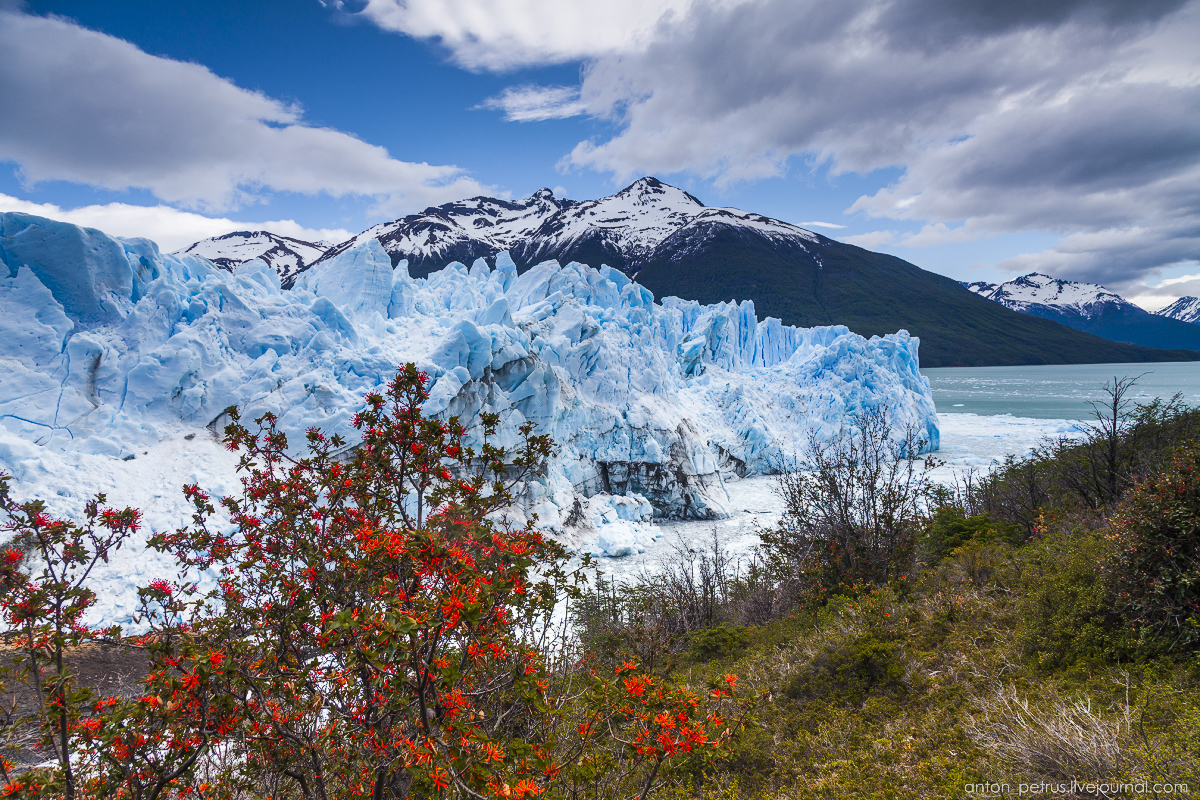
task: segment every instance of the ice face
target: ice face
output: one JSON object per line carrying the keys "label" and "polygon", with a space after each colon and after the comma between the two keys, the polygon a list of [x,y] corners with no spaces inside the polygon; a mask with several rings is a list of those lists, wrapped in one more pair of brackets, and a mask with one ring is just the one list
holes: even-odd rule
{"label": "ice face", "polygon": [[[657,303],[650,292],[613,269],[545,262],[519,276],[506,253],[496,257],[496,267],[454,264],[416,281],[371,239],[317,265],[286,291],[266,263],[251,260],[229,273],[196,256],[163,255],[146,240],[119,240],[92,230],[21,214],[2,214],[0,218],[0,419],[8,445],[0,450],[0,467],[20,476],[43,463],[69,463],[72,452],[122,459],[184,434],[221,429],[223,409],[236,404],[248,419],[270,410],[295,443],[310,425],[356,439],[348,420],[366,393],[377,389],[405,362],[413,361],[433,379],[426,413],[472,420],[483,410],[500,414],[499,444],[513,446],[526,420],[552,436],[558,447],[542,481],[527,488],[521,510],[579,546],[604,540],[609,554],[637,549],[639,517],[572,527],[576,500],[636,498],[658,518],[701,519],[727,514],[726,480],[775,470],[814,436],[825,441],[841,431],[858,411],[886,405],[894,424],[917,427],[937,448],[937,420],[928,384],[917,371],[918,341],[903,332],[867,340],[840,326],[800,329],[757,318],[751,302],[704,305],[671,297]],[[618,521],[628,535],[599,537],[597,530]],[[74,484],[66,474],[42,480],[43,489]]]}

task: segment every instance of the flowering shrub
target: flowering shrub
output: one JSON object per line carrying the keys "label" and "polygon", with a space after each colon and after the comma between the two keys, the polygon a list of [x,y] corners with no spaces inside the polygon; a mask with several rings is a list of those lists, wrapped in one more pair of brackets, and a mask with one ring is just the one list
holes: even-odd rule
{"label": "flowering shrub", "polygon": [[590,787],[595,795],[607,794],[595,784],[636,787],[635,797],[644,798],[663,785],[672,772],[685,765],[693,771],[724,755],[729,739],[745,725],[750,706],[738,698],[738,676],[729,674],[703,698],[686,685],[674,685],[641,671],[637,663],[626,660],[608,677],[593,673],[593,683],[584,705],[590,715],[576,730],[588,747],[572,773],[574,788]]}
{"label": "flowering shrub", "polygon": [[3,728],[9,742],[31,729],[37,732],[35,748],[51,757],[58,768],[33,770],[15,781],[12,762],[0,757],[0,773],[7,785],[4,794],[44,792],[74,799],[79,779],[72,757],[97,725],[83,711],[98,700],[94,691],[78,683],[65,657],[73,649],[118,630],[90,630],[83,621],[96,596],[85,584],[90,573],[139,528],[140,514],[132,509],[115,510],[104,506],[104,494],[86,504],[83,526],[49,515],[42,501],[18,502],[10,494],[10,476],[0,474],[0,529],[8,543],[0,557],[0,604],[14,658],[0,673],[6,687],[22,682],[34,697],[36,706],[29,713],[10,713]]}
{"label": "flowering shrub", "polygon": [[[368,395],[366,409],[353,419],[363,443],[343,460],[344,440],[309,430],[307,457],[292,458],[271,414],[260,419],[254,431],[242,425],[235,410],[226,434],[230,448],[242,452],[244,497],[221,500],[234,530],[215,524],[212,500],[195,485],[184,489],[195,506],[195,525],[151,540],[189,569],[217,570],[220,586],[202,600],[221,613],[197,618],[196,634],[209,645],[212,663],[233,675],[241,741],[251,770],[288,782],[300,796],[403,796],[441,792],[502,794],[505,786],[540,787],[555,770],[531,727],[529,738],[509,735],[512,715],[533,716],[544,684],[543,665],[520,631],[547,616],[567,584],[562,547],[531,528],[504,531],[486,518],[512,502],[511,486],[531,475],[549,453],[550,441],[523,427],[524,447],[509,464],[502,451],[486,443],[478,454],[463,445],[464,429],[456,419],[443,423],[421,416],[428,378],[409,365],[381,393]],[[494,433],[498,420],[492,414],[481,419],[486,436]],[[481,468],[473,477],[461,477],[471,465]]]}

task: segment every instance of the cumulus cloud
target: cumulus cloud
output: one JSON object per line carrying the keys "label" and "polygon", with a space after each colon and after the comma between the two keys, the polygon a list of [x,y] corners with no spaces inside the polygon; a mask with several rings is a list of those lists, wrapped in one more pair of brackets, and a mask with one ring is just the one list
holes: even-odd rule
{"label": "cumulus cloud", "polygon": [[503,111],[506,120],[522,122],[562,119],[580,115],[586,112],[586,105],[580,101],[579,87],[522,85],[507,88],[499,95],[486,99],[479,107]]}
{"label": "cumulus cloud", "polygon": [[[606,0],[602,3],[587,0],[368,0],[357,14],[384,29],[416,37],[436,39],[449,50],[454,61],[470,69],[506,70],[518,67],[565,62],[639,51],[652,41],[659,25],[684,16],[698,2],[734,5],[742,0]],[[342,8],[341,0],[333,0],[326,4]]]}
{"label": "cumulus cloud", "polygon": [[457,167],[407,162],[392,158],[386,150],[341,131],[306,125],[300,108],[239,87],[202,66],[149,55],[127,41],[81,27],[65,19],[0,10],[0,159],[15,162],[28,183],[60,179],[110,189],[144,188],[163,200],[213,210],[233,209],[263,191],[389,197],[414,209],[484,190]]}
{"label": "cumulus cloud", "polygon": [[144,206],[120,203],[64,208],[57,205],[30,202],[0,193],[0,212],[22,212],[98,229],[115,236],[148,238],[156,242],[163,251],[170,252],[186,247],[199,240],[241,230],[263,230],[310,242],[338,243],[348,239],[354,234],[341,228],[308,228],[290,219],[258,222],[241,222],[223,218],[215,218],[162,205]]}
{"label": "cumulus cloud", "polygon": [[837,237],[840,241],[867,249],[874,249],[886,245],[894,244],[898,238],[898,232],[894,230],[878,230],[859,234],[841,236]]}

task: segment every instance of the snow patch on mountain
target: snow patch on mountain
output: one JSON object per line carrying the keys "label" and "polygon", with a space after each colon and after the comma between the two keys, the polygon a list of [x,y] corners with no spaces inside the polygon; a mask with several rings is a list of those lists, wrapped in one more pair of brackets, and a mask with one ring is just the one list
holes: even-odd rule
{"label": "snow patch on mountain", "polygon": [[1108,290],[1102,285],[1057,279],[1040,273],[1030,273],[1004,283],[993,284],[982,281],[962,284],[973,292],[1016,311],[1028,313],[1033,306],[1046,306],[1062,311],[1074,313],[1086,319],[1095,315],[1104,304],[1133,305],[1122,297]]}
{"label": "snow patch on mountain", "polygon": [[[579,550],[615,555],[636,552],[653,534],[646,518],[717,519],[729,513],[725,482],[774,470],[813,438],[828,442],[865,409],[887,407],[894,425],[916,428],[936,449],[939,433],[928,381],[918,373],[917,342],[904,331],[867,340],[840,326],[800,329],[757,318],[751,302],[708,305],[653,295],[615,269],[545,262],[519,276],[507,254],[496,256],[496,266],[455,264],[416,280],[372,238],[304,272],[289,291],[265,260],[253,259],[228,272],[193,254],[162,255],[149,240],[121,239],[24,214],[3,214],[0,223],[0,467],[14,475],[18,494],[45,498],[58,513],[78,513],[85,498],[122,480],[142,458],[157,464],[148,486],[123,491],[156,506],[146,511],[153,524],[170,526],[186,518],[186,504],[166,484],[186,478],[224,493],[237,485],[231,465],[209,450],[230,405],[238,405],[248,420],[270,410],[294,443],[313,425],[357,441],[348,417],[405,362],[414,361],[434,379],[426,413],[472,420],[483,410],[500,414],[499,445],[513,447],[526,420],[552,436],[558,446],[541,479],[525,488],[518,514],[537,514],[540,522]],[[96,578],[106,587],[106,619],[119,622],[132,606],[135,578],[156,563],[137,541]]]}
{"label": "snow patch on mountain", "polygon": [[1154,313],[1158,315],[1189,323],[1200,324],[1200,298],[1192,296],[1184,296],[1162,309]]}
{"label": "snow patch on mountain", "polygon": [[313,243],[264,231],[238,231],[200,241],[176,253],[180,255],[195,255],[206,259],[223,269],[231,271],[239,265],[253,259],[261,259],[277,272],[285,282],[319,259],[330,246],[325,243]]}
{"label": "snow patch on mountain", "polygon": [[523,200],[514,202],[484,197],[477,197],[445,204],[391,222],[379,224],[332,248],[325,254],[325,258],[331,258],[356,247],[368,240],[377,240],[395,263],[401,259],[435,261],[442,265],[458,257],[468,258],[494,254],[510,248],[541,226],[544,221],[561,210],[573,205],[574,201],[556,198],[550,189],[543,189]]}
{"label": "snow patch on mountain", "polygon": [[622,254],[627,274],[634,275],[659,245],[673,235],[690,227],[702,228],[714,225],[725,225],[752,230],[769,238],[814,242],[819,240],[815,234],[790,224],[731,208],[710,208],[685,191],[648,177],[640,179],[614,195],[602,199],[574,204],[551,217],[522,244],[520,251],[525,260],[532,261],[561,251],[574,242],[589,239]]}

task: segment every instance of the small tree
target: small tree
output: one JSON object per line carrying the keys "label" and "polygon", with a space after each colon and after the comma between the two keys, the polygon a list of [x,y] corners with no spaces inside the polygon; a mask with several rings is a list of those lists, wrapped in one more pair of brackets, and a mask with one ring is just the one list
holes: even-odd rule
{"label": "small tree", "polygon": [[770,564],[779,571],[789,585],[805,588],[818,587],[834,591],[844,586],[882,582],[909,568],[930,485],[929,473],[935,464],[931,459],[915,460],[928,442],[914,431],[893,431],[886,409],[875,409],[855,415],[852,428],[826,447],[814,437],[809,443],[800,468],[785,472],[779,477],[776,491],[786,504],[779,526],[762,534],[763,546]]}
{"label": "small tree", "polygon": [[79,749],[89,733],[83,711],[99,699],[95,691],[79,683],[70,666],[69,653],[85,643],[120,633],[117,629],[95,630],[86,625],[85,615],[97,598],[86,582],[92,571],[138,529],[140,514],[132,509],[115,510],[104,506],[104,494],[86,503],[83,525],[51,516],[41,501],[17,502],[10,494],[10,476],[0,473],[0,529],[9,541],[0,562],[0,602],[6,627],[5,640],[14,646],[12,661],[0,673],[5,686],[24,682],[35,699],[31,713],[13,715],[8,721],[10,735],[31,727],[39,730],[38,745],[51,752],[58,769],[30,771],[17,781],[8,759],[0,759],[0,773],[8,787],[6,794],[49,792],[73,800],[79,790]]}
{"label": "small tree", "polygon": [[[84,584],[92,567],[136,528],[138,512],[102,510],[103,497],[89,506],[84,527],[46,517],[40,504],[14,504],[0,478],[6,529],[17,536],[0,572],[9,627],[24,638],[24,674],[41,694],[38,719],[59,766],[9,777],[4,795],[131,798],[248,797],[334,799],[427,797],[596,798],[631,789],[644,798],[682,763],[716,757],[744,719],[745,705],[733,699],[736,677],[706,704],[690,688],[664,683],[629,661],[610,678],[560,657],[552,672],[541,646],[560,601],[581,594],[564,566],[568,553],[528,524],[515,530],[498,521],[518,482],[531,478],[550,451],[550,440],[523,426],[524,447],[511,458],[488,442],[499,422],[495,414],[480,417],[484,441],[478,453],[465,446],[463,425],[424,418],[428,378],[409,365],[353,419],[363,442],[346,457],[345,441],[310,429],[306,456],[294,457],[269,413],[248,429],[233,408],[226,443],[242,453],[243,494],[215,502],[195,485],[184,488],[195,509],[192,526],[150,538],[152,546],[175,555],[182,577],[142,588],[140,618],[151,632],[127,644],[141,647],[151,666],[135,697],[101,697],[71,681],[66,652],[96,635],[81,624],[93,597]],[[45,567],[31,576],[21,547],[34,547]],[[216,588],[202,593],[193,582],[199,574],[216,575]]]}
{"label": "small tree", "polygon": [[1191,650],[1200,646],[1200,447],[1194,444],[1178,451],[1171,464],[1159,474],[1149,478],[1134,488],[1113,515],[1112,533],[1116,544],[1116,554],[1108,564],[1118,595],[1128,617],[1181,648]]}

